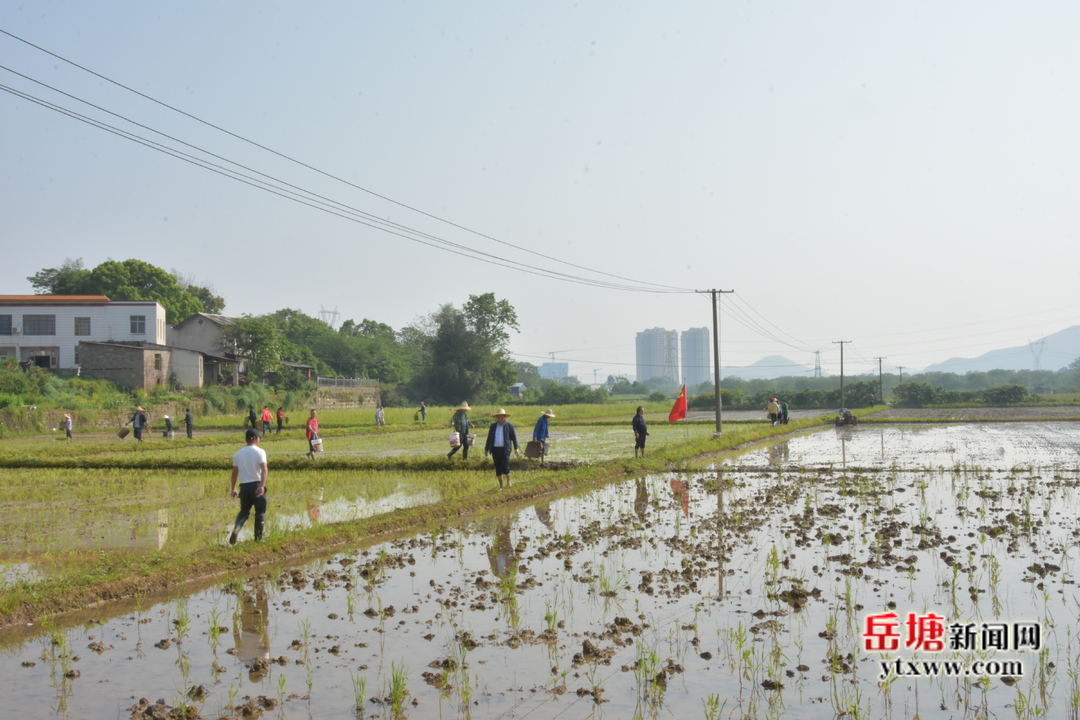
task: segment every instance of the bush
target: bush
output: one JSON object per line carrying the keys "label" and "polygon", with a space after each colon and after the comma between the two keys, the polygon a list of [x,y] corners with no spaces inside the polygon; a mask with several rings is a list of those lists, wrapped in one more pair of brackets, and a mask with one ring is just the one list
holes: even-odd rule
{"label": "bush", "polygon": [[662,392],[653,392],[647,397],[647,401],[651,403],[663,403],[672,399],[666,394]]}

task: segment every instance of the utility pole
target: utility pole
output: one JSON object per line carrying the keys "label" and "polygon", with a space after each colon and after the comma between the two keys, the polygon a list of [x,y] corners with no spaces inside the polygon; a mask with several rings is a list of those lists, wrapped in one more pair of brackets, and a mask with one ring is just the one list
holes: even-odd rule
{"label": "utility pole", "polygon": [[841,392],[841,410],[846,410],[846,405],[844,391],[844,372],[843,349],[843,344],[848,344],[852,341],[833,341],[833,344],[840,344],[840,359],[841,361],[840,366],[841,372],[840,376],[841,382],[840,386]]}
{"label": "utility pole", "polygon": [[903,367],[901,366],[897,366],[899,371],[899,383],[903,385],[902,373]]}
{"label": "utility pole", "polygon": [[888,357],[886,356],[874,358],[879,361],[879,398],[880,402],[884,403],[883,382],[882,361]]}
{"label": "utility pole", "polygon": [[733,293],[734,289],[726,291],[714,289],[706,291],[695,291],[701,293],[710,293],[712,300],[713,330],[714,383],[715,397],[715,434],[719,436],[722,432],[722,403],[720,381],[720,374],[719,327],[719,296],[726,293]]}

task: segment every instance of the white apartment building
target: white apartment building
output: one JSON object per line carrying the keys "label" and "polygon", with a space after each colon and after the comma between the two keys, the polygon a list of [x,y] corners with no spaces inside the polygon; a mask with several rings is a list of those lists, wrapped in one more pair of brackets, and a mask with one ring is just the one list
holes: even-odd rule
{"label": "white apartment building", "polygon": [[166,342],[166,311],[157,301],[110,301],[107,296],[0,295],[0,360],[17,359],[22,362],[31,362],[48,369],[74,369],[79,366],[78,345],[81,341],[120,343],[147,343],[164,346]]}

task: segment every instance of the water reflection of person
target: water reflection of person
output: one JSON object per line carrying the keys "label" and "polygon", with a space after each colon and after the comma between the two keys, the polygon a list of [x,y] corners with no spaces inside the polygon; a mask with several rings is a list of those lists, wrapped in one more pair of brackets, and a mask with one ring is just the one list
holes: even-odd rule
{"label": "water reflection of person", "polygon": [[321,517],[321,505],[323,501],[323,491],[321,488],[318,496],[309,496],[306,500],[308,515],[313,524],[318,522]]}
{"label": "water reflection of person", "polygon": [[241,613],[234,618],[233,629],[235,654],[249,669],[249,679],[254,682],[259,682],[267,674],[270,649],[268,629],[268,596],[264,587],[261,583],[254,586],[251,593],[245,593],[241,599]]}
{"label": "water reflection of person", "polygon": [[492,545],[487,550],[489,561],[493,574],[500,578],[508,578],[517,569],[518,559],[515,554],[511,537],[512,520],[508,517],[498,519]]}
{"label": "water reflection of person", "polygon": [[554,524],[551,518],[550,504],[545,502],[534,506],[536,514],[541,523],[550,531],[554,532]]}
{"label": "water reflection of person", "polygon": [[786,462],[790,456],[789,441],[784,441],[770,446],[769,449],[769,460],[770,464],[777,464],[781,462]]}
{"label": "water reflection of person", "polygon": [[649,499],[647,486],[644,478],[638,478],[636,481],[636,492],[634,504],[634,508],[635,512],[642,521],[646,520]]}

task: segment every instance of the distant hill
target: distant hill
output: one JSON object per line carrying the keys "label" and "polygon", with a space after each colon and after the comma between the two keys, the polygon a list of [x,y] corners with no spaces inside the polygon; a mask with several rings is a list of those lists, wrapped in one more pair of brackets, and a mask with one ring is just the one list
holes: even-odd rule
{"label": "distant hill", "polygon": [[1039,347],[1041,343],[1040,365],[1041,369],[1055,371],[1059,370],[1080,357],[1080,324],[1034,341],[1036,346],[1021,345],[1014,347],[990,351],[975,358],[953,358],[929,366],[921,372],[945,372],[959,374],[971,372],[983,372],[996,369],[1015,370],[1036,370],[1035,354],[1040,352]]}
{"label": "distant hill", "polygon": [[782,356],[770,355],[747,366],[728,366],[722,367],[722,378],[731,378],[735,377],[746,380],[770,379],[787,376],[813,376],[813,367],[799,364]]}

